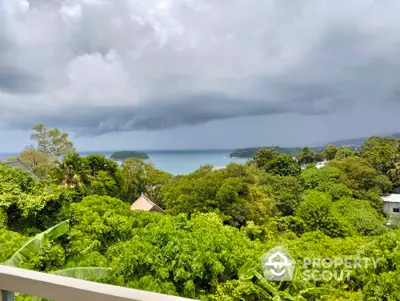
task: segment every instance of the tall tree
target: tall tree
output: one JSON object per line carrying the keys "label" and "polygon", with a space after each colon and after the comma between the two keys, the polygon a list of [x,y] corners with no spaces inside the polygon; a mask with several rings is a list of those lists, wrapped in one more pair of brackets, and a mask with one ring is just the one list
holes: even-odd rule
{"label": "tall tree", "polygon": [[298,162],[290,156],[288,155],[281,155],[271,160],[264,167],[266,172],[282,176],[297,176],[301,173],[301,168]]}
{"label": "tall tree", "polygon": [[335,159],[338,160],[343,160],[345,158],[350,157],[355,155],[355,152],[349,148],[347,147],[342,147],[336,152],[335,157]]}
{"label": "tall tree", "polygon": [[300,165],[311,164],[315,162],[315,156],[311,149],[307,147],[304,147],[303,149],[296,157]]}
{"label": "tall tree", "polygon": [[32,127],[31,139],[37,141],[37,148],[39,151],[59,157],[75,151],[74,145],[69,139],[69,134],[62,131],[56,128],[51,129],[47,129],[44,124],[39,124]]}
{"label": "tall tree", "polygon": [[170,174],[155,168],[152,164],[146,163],[137,158],[131,158],[125,160],[122,167],[122,176],[123,180],[122,199],[128,202],[132,202],[138,198],[143,193],[147,195],[153,201],[163,207],[163,198],[160,190],[164,184],[174,177]]}
{"label": "tall tree", "polygon": [[270,161],[274,159],[279,156],[279,153],[273,149],[271,148],[264,148],[255,153],[253,157],[254,161],[256,164],[258,168],[265,168],[266,164]]}
{"label": "tall tree", "polygon": [[398,150],[399,144],[395,138],[389,137],[370,137],[364,144],[362,150],[362,157],[366,159],[377,171],[383,174],[388,174],[389,171],[395,168],[399,156]]}
{"label": "tall tree", "polygon": [[333,160],[335,157],[338,150],[338,147],[334,145],[328,145],[326,149],[324,151],[325,159],[328,160]]}

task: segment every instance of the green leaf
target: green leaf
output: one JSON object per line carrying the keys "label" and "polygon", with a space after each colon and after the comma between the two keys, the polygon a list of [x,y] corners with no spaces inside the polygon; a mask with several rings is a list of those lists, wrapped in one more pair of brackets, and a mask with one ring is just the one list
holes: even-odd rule
{"label": "green leaf", "polygon": [[69,221],[64,221],[51,228],[37,235],[22,245],[22,247],[13,254],[10,259],[5,262],[6,265],[15,266],[21,266],[23,262],[27,261],[33,256],[39,253],[41,249],[48,241],[53,240],[64,234],[68,231],[69,227]]}
{"label": "green leaf", "polygon": [[238,270],[238,278],[241,280],[250,280],[254,277],[254,273],[255,269],[252,262],[248,261]]}
{"label": "green leaf", "polygon": [[70,268],[51,272],[51,274],[68,277],[86,280],[87,279],[98,279],[103,278],[108,276],[110,271],[111,271],[111,268],[93,267],[79,267],[75,268]]}

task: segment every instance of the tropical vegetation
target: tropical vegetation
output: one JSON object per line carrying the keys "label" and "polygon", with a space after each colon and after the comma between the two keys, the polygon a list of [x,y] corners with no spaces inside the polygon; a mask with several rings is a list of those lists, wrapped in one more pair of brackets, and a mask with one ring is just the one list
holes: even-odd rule
{"label": "tropical vegetation", "polygon": [[[331,145],[317,153],[310,148],[302,148],[295,157],[282,154],[274,149],[261,149],[244,165],[230,164],[224,169],[214,170],[212,166],[203,166],[189,175],[172,176],[137,158],[125,160],[121,165],[101,155],[93,154],[83,157],[77,154],[68,134],[56,129],[47,130],[43,125],[33,128],[32,138],[36,144],[22,151],[19,157],[39,176],[39,181],[31,173],[0,163],[0,262],[38,271],[99,281],[104,283],[203,300],[243,301],[280,300],[400,300],[400,221],[394,217],[387,226],[388,218],[383,212],[382,193],[395,193],[400,191],[400,140],[392,137],[369,137],[359,152]],[[355,256],[379,259],[376,267],[362,267],[352,271],[349,279],[307,281],[300,276],[304,272],[303,259],[312,257],[323,258],[351,257]],[[260,257],[275,246],[284,246],[299,265],[292,282],[272,282],[263,277]],[[143,193],[165,210],[166,214],[130,210],[130,205]],[[30,296],[17,295],[17,300],[30,300]],[[318,168],[314,163],[326,160],[325,166]]]}

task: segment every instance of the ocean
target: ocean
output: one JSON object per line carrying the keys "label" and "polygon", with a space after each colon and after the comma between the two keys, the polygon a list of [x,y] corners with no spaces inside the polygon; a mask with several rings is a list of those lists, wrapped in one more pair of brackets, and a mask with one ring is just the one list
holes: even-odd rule
{"label": "ocean", "polygon": [[[229,158],[229,154],[234,150],[176,150],[172,151],[143,151],[148,154],[150,158],[148,161],[152,163],[157,168],[175,175],[181,175],[191,173],[203,165],[209,164],[215,167],[223,167],[232,162],[243,164],[247,161],[247,159],[237,158]],[[90,152],[78,152],[83,156],[93,153],[102,154],[108,157],[114,152],[95,151]],[[0,160],[5,160],[9,157],[17,155],[17,153],[5,153],[0,155]]]}

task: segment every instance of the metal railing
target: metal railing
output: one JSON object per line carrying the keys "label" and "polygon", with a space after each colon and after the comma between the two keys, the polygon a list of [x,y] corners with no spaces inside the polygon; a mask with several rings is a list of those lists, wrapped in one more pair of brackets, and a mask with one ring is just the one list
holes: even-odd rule
{"label": "metal railing", "polygon": [[190,301],[190,299],[138,290],[88,281],[42,273],[8,266],[0,265],[0,301],[14,301],[14,293],[21,293],[47,299],[58,301],[186,301]]}

